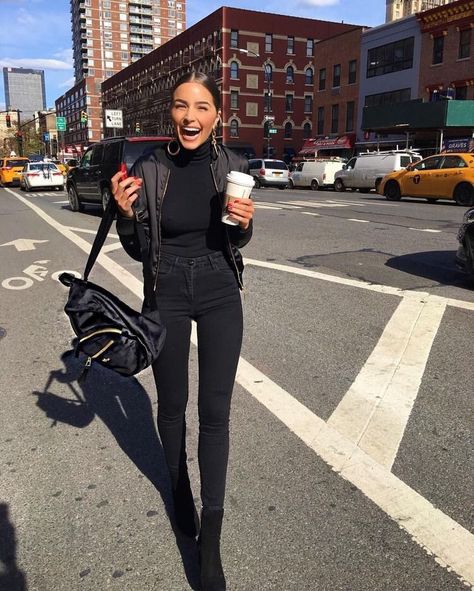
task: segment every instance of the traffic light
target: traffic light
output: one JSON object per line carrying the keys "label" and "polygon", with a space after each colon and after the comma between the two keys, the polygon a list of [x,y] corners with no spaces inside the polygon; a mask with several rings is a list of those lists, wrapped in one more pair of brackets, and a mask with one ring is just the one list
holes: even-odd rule
{"label": "traffic light", "polygon": [[88,119],[88,115],[87,111],[81,111],[80,118],[81,125],[82,124],[87,123]]}
{"label": "traffic light", "polygon": [[11,128],[11,117],[8,113],[6,116],[6,126],[7,128]]}
{"label": "traffic light", "polygon": [[140,122],[137,121],[135,124],[135,133],[138,135],[142,134],[141,133],[141,129]]}

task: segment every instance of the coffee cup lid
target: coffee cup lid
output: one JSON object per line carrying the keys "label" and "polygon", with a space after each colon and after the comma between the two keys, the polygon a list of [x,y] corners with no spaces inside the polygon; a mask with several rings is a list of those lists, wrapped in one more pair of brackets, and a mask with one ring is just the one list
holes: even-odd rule
{"label": "coffee cup lid", "polygon": [[241,185],[248,187],[253,187],[255,183],[252,176],[242,172],[238,171],[230,171],[227,175],[227,180],[235,183]]}

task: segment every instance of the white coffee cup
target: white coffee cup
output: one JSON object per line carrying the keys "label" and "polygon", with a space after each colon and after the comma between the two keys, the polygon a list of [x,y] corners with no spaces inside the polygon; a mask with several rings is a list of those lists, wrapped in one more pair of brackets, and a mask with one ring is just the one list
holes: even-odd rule
{"label": "white coffee cup", "polygon": [[234,199],[243,199],[250,198],[251,191],[255,183],[252,176],[238,171],[232,171],[227,174],[227,182],[225,191],[223,212],[221,220],[224,223],[235,226],[239,224],[238,220],[233,219],[227,210],[228,203]]}

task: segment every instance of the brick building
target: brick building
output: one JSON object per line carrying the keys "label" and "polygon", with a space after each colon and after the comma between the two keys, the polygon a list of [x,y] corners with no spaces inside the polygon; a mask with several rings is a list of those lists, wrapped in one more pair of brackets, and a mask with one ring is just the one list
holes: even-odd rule
{"label": "brick building", "polygon": [[71,0],[71,21],[75,77],[75,85],[56,101],[57,115],[67,118],[67,131],[62,134],[61,142],[70,149],[80,150],[89,143],[100,140],[103,135],[102,127],[101,82],[135,62],[185,29],[185,0],[81,0]]}
{"label": "brick building", "polygon": [[451,4],[433,9],[417,15],[422,34],[422,47],[420,81],[420,96],[426,101],[447,98],[459,100],[474,99],[474,0],[458,0]]}
{"label": "brick building", "polygon": [[[286,154],[289,158],[301,148],[304,136],[311,136],[313,125],[315,72],[317,67],[318,41],[354,29],[352,25],[222,7],[132,65],[102,83],[102,99],[104,108],[123,110],[124,133],[134,133],[136,129],[145,134],[168,133],[172,132],[169,117],[169,90],[180,76],[190,70],[204,71],[215,77],[222,91],[222,127],[220,131],[223,143],[246,153],[264,154],[269,153],[281,158]],[[268,117],[274,118],[273,128],[277,133],[268,134],[264,124]]]}
{"label": "brick building", "polygon": [[449,4],[455,0],[386,0],[386,22],[390,22],[419,12],[429,10],[435,7]]}

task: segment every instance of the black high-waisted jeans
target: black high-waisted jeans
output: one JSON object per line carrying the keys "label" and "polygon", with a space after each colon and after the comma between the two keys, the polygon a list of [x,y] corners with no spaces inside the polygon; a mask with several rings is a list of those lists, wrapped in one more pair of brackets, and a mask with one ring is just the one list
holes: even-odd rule
{"label": "black high-waisted jeans", "polygon": [[185,436],[186,432],[185,414],[188,398],[188,366],[190,345],[191,319],[197,322],[199,380],[198,399],[199,431],[198,455],[201,484],[201,497],[204,508],[223,508],[229,448],[229,418],[232,393],[241,346],[243,326],[242,309],[239,289],[233,271],[221,252],[196,258],[184,258],[162,253],[157,286],[157,299],[159,311],[167,329],[167,334],[164,347],[153,367],[158,395],[158,428],[173,486],[177,485],[180,472],[186,466]]}

